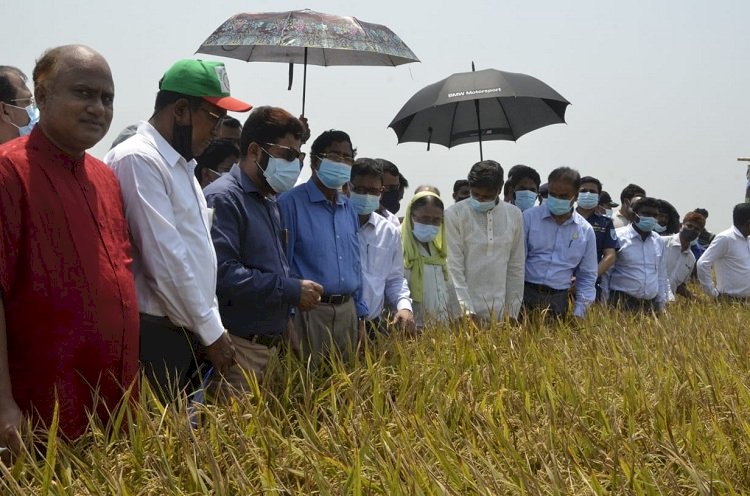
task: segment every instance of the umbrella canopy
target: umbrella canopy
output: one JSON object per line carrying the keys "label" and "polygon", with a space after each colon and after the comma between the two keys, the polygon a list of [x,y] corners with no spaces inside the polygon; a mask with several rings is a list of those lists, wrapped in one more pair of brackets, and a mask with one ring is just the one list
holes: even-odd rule
{"label": "umbrella canopy", "polygon": [[240,13],[228,19],[206,39],[196,52],[233,58],[248,61],[304,63],[307,48],[307,63],[322,66],[347,65],[354,66],[395,66],[418,61],[417,57],[395,33],[385,26],[361,21],[353,17],[338,16],[307,10],[261,13]]}
{"label": "umbrella canopy", "polygon": [[364,22],[352,17],[338,16],[308,10],[262,13],[241,13],[230,18],[211,34],[196,52],[250,61],[290,63],[289,80],[289,89],[291,89],[293,73],[293,64],[304,64],[303,105],[303,115],[305,97],[307,64],[326,66],[393,66],[420,61],[401,39],[388,28],[382,25]]}
{"label": "umbrella canopy", "polygon": [[399,142],[423,142],[436,143],[449,147],[470,142],[479,142],[481,156],[481,142],[488,140],[516,140],[528,132],[548,125],[565,122],[564,117],[569,102],[549,86],[536,78],[523,74],[487,69],[474,72],[458,73],[424,88],[415,94],[401,109],[389,126],[395,131]]}

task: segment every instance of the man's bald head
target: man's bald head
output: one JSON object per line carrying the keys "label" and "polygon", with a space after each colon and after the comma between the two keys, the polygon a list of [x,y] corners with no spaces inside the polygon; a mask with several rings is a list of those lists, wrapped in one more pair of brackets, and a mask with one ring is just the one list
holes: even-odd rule
{"label": "man's bald head", "polygon": [[37,61],[32,76],[34,86],[38,87],[54,80],[62,68],[69,70],[76,70],[82,66],[90,67],[93,65],[99,65],[111,76],[111,72],[107,63],[103,56],[96,51],[89,47],[84,45],[64,45],[46,50]]}
{"label": "man's bald head", "polygon": [[114,94],[114,85],[110,69],[106,61],[99,53],[88,47],[80,45],[67,45],[47,50],[38,61],[33,72],[36,100],[41,113],[39,124],[46,135],[52,142],[69,155],[77,157],[101,140],[108,130],[112,118]]}

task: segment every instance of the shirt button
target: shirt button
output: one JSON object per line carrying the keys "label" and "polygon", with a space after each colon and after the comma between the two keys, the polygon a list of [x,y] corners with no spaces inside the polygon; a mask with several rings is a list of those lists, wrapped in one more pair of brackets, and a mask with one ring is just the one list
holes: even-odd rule
{"label": "shirt button", "polygon": [[340,260],[342,260],[344,258],[340,256],[339,259]]}

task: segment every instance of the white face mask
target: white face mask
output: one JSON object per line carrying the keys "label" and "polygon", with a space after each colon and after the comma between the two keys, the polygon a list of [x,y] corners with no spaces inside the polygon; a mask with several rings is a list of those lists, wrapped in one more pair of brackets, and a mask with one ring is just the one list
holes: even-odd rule
{"label": "white face mask", "polygon": [[7,106],[13,107],[19,109],[25,110],[29,118],[29,120],[27,124],[23,126],[19,126],[11,122],[12,125],[17,128],[19,132],[19,136],[25,136],[31,133],[32,130],[38,121],[40,116],[40,112],[34,101],[27,106],[25,107],[20,107],[10,104],[6,103]]}

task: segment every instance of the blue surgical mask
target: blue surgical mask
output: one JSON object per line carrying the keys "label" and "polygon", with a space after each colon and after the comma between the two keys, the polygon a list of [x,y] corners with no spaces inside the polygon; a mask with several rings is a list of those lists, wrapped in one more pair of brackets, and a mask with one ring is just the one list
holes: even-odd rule
{"label": "blue surgical mask", "polygon": [[375,211],[380,206],[380,196],[364,194],[360,194],[353,192],[351,192],[349,197],[358,215],[368,215]]}
{"label": "blue surgical mask", "polygon": [[613,210],[611,209],[606,209],[604,215],[609,218],[612,218],[613,214]]}
{"label": "blue surgical mask", "polygon": [[592,209],[598,206],[599,198],[599,194],[590,192],[579,192],[577,203],[580,208],[587,209]]}
{"label": "blue surgical mask", "polygon": [[481,202],[477,200],[471,195],[468,200],[471,207],[478,212],[485,213],[493,209],[496,205],[496,200],[485,202]]}
{"label": "blue surgical mask", "polygon": [[564,215],[568,213],[572,210],[571,200],[565,199],[560,199],[553,196],[549,195],[546,203],[549,210],[551,214],[556,216],[560,216]]}
{"label": "blue surgical mask", "polygon": [[20,107],[9,104],[5,104],[7,105],[16,108],[25,110],[29,118],[29,122],[23,126],[18,126],[11,122],[11,124],[17,128],[20,136],[25,136],[31,133],[33,128],[39,120],[40,114],[39,110],[35,103],[32,103],[25,107]]}
{"label": "blue surgical mask", "polygon": [[324,186],[330,189],[337,190],[350,180],[351,176],[351,166],[344,163],[336,162],[326,158],[323,158],[317,172],[318,178]]}
{"label": "blue surgical mask", "polygon": [[657,224],[654,228],[654,231],[658,233],[662,233],[666,231],[668,227],[664,226],[663,226],[657,222]]}
{"label": "blue surgical mask", "polygon": [[658,223],[655,217],[651,217],[639,216],[636,214],[638,221],[634,224],[640,231],[645,232],[650,232],[655,230]]}
{"label": "blue surgical mask", "polygon": [[538,195],[536,192],[527,190],[520,190],[515,192],[515,205],[522,211],[527,210],[535,205]]}
{"label": "blue surgical mask", "polygon": [[437,237],[439,230],[440,226],[436,226],[427,224],[416,223],[416,221],[413,225],[412,233],[417,240],[425,243],[433,241]]}
{"label": "blue surgical mask", "polygon": [[270,187],[277,193],[282,193],[291,190],[294,186],[300,174],[300,163],[298,159],[290,160],[275,157],[268,155],[269,159],[265,170],[261,169]]}

